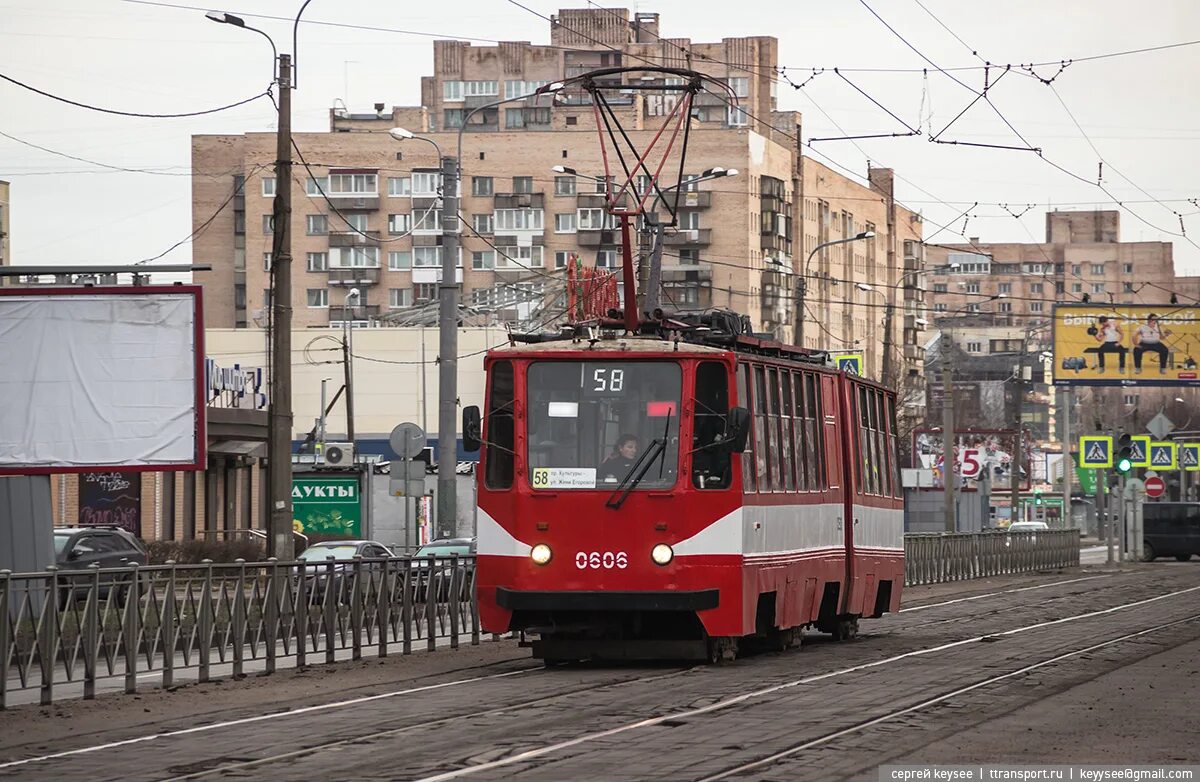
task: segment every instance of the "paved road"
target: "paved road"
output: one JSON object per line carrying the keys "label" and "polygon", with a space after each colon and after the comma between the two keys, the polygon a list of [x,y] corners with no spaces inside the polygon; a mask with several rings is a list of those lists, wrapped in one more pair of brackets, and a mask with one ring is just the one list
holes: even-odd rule
{"label": "paved road", "polygon": [[[1147,688],[1154,680],[1165,696],[1194,688],[1195,651],[1200,640],[1200,562],[1069,572],[1037,584],[994,582],[908,606],[899,614],[864,625],[863,637],[839,645],[817,635],[795,652],[751,656],[721,667],[568,666],[546,669],[533,664],[512,643],[365,665],[335,673],[316,668],[191,692],[147,694],[144,704],[118,697],[0,716],[0,778],[116,780],[188,779],[491,780],[515,777],[537,780],[777,780],[810,778],[818,767],[822,779],[873,779],[878,764],[898,761],[943,762],[1011,756],[1027,763],[1063,758],[1068,744],[1074,761],[1197,762],[1200,755],[1182,712],[1163,709]],[[1034,724],[1046,734],[1032,741],[1026,728]],[[1134,736],[1122,727],[1131,721],[1141,726]]]}

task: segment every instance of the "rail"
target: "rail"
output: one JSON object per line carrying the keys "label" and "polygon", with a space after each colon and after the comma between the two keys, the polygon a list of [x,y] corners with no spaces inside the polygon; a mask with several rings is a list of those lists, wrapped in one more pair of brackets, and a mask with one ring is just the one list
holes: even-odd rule
{"label": "rail", "polygon": [[180,677],[203,683],[215,675],[241,676],[250,671],[273,672],[279,665],[302,665],[400,653],[480,643],[473,556],[335,560],[320,562],[234,562],[76,570],[52,568],[40,573],[0,573],[0,709],[7,708],[16,692],[38,690],[40,704],[53,703],[57,692],[94,698],[98,683],[133,694],[150,673],[168,688]]}
{"label": "rail", "polygon": [[949,582],[1002,575],[1078,566],[1080,554],[1080,533],[1078,529],[1012,532],[994,531],[971,533],[926,533],[905,535],[905,585],[918,585]]}

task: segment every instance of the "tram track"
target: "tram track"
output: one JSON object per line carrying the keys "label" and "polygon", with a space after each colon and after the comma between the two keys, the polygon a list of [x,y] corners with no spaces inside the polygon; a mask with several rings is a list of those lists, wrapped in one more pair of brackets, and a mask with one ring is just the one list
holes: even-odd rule
{"label": "tram track", "polygon": [[[1200,585],[1183,589],[1178,574],[1142,573],[1133,578],[1104,580],[1102,590],[1083,592],[1072,585],[1080,579],[1043,584],[1039,588],[1070,587],[1069,591],[1047,600],[974,612],[979,602],[956,600],[913,607],[952,611],[956,617],[932,620],[937,626],[957,622],[974,634],[968,638],[932,634],[905,636],[927,622],[904,623],[896,614],[885,632],[863,636],[865,643],[837,644],[825,640],[811,645],[806,657],[804,650],[749,658],[746,665],[702,669],[696,682],[681,678],[697,668],[675,668],[575,686],[564,678],[592,675],[588,665],[546,669],[536,666],[439,683],[435,700],[422,702],[422,711],[399,713],[396,707],[379,704],[372,696],[141,737],[25,759],[21,765],[43,762],[64,770],[72,758],[140,744],[160,758],[165,751],[179,763],[173,775],[142,776],[131,759],[129,779],[194,779],[295,773],[298,762],[318,769],[324,764],[351,764],[359,771],[355,778],[372,778],[381,771],[346,749],[389,742],[402,749],[411,768],[422,769],[422,755],[435,764],[411,775],[427,781],[474,776],[491,779],[517,770],[528,760],[559,760],[569,765],[579,751],[609,744],[602,739],[647,727],[666,725],[740,705],[753,706],[773,694],[804,684],[855,679],[855,673],[882,670],[900,661],[956,650],[982,640],[1072,624],[1081,620],[1112,615],[1198,593]],[[232,735],[224,762],[204,764],[197,759],[214,755],[188,740],[191,735],[254,723],[290,726],[272,742],[269,730],[262,742],[249,742]],[[557,732],[565,738],[516,753],[509,746],[535,737],[552,738]],[[455,735],[469,753],[456,762],[470,764],[447,769],[445,749],[457,750]],[[625,716],[625,723],[572,736],[571,725],[596,727]],[[1032,591],[1025,587],[973,596],[1012,599],[1014,591]],[[326,740],[304,747],[298,735],[320,733]],[[1014,627],[1008,607],[1025,610],[1024,624]],[[803,678],[795,679],[795,665],[818,667]],[[413,702],[385,692],[381,703]],[[676,708],[656,706],[664,696],[675,700]],[[618,688],[636,684],[631,694],[614,696]],[[333,722],[315,719],[322,709],[333,716]],[[556,693],[536,693],[547,684],[558,687]],[[739,693],[739,683],[764,685]],[[653,702],[647,692],[669,693]],[[631,720],[641,710],[655,716]],[[280,750],[264,756],[262,750],[273,745]],[[432,720],[439,708],[453,712]],[[364,731],[363,724],[379,725],[380,730]],[[697,709],[678,709],[690,699]],[[1103,606],[1097,610],[1079,611],[1085,605]],[[6,770],[11,764],[0,764],[0,777]],[[164,742],[151,750],[147,742]],[[386,778],[396,778],[394,767]]]}

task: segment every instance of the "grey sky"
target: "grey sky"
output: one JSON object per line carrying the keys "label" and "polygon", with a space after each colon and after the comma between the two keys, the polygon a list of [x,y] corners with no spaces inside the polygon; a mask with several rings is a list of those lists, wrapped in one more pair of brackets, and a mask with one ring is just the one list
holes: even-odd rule
{"label": "grey sky", "polygon": [[[182,177],[109,172],[0,139],[0,178],[12,182],[12,254],[15,263],[132,262],[158,254],[190,233],[190,135],[273,130],[274,110],[267,100],[209,117],[167,120],[118,117],[70,107],[0,81],[0,132],[55,150],[119,167],[161,167]],[[270,48],[260,36],[205,20],[202,10],[182,10],[115,0],[10,0],[0,7],[0,72],[54,94],[111,108],[149,113],[188,112],[230,103],[264,90],[270,78]],[[1200,45],[1069,65],[1052,85],[1107,161],[1104,185],[1154,227],[1122,214],[1123,240],[1173,240],[1179,272],[1200,275],[1200,249],[1178,236],[1181,212],[1189,235],[1200,244],[1200,196],[1200,92],[1193,83],[1200,70]],[[431,71],[432,38],[470,37],[548,43],[548,23],[503,0],[458,0],[429,4],[350,0],[312,0],[305,19],[433,33],[428,36],[301,25],[293,127],[300,131],[323,131],[335,97],[362,112],[376,102],[413,104],[419,101],[419,77]],[[817,151],[862,174],[869,159],[897,169],[899,197],[935,223],[946,223],[974,203],[964,232],[988,242],[1042,239],[1045,203],[1079,208],[1108,207],[1110,199],[1093,184],[1077,181],[1030,152],[939,145],[917,138],[816,143]],[[1139,5],[1111,0],[1009,0],[1001,3],[919,0],[990,63],[1016,63],[1059,60],[1200,39],[1200,4],[1192,0],[1153,0]],[[662,35],[708,41],[726,36],[773,35],[780,39],[781,63],[796,84],[812,75],[810,68],[923,68],[925,63],[857,2],[810,2],[663,0],[636,7],[662,13]],[[1045,157],[1094,183],[1099,160],[1052,92],[1038,80],[1013,72],[988,94],[996,106]],[[797,92],[781,81],[779,107],[804,112],[804,137],[841,135],[817,106],[849,133],[904,132],[901,126],[828,71]],[[940,73],[847,73],[852,80],[912,126],[917,124],[923,93],[936,132],[974,97]],[[980,61],[913,0],[867,0],[873,8],[928,57],[941,67],[979,65]],[[982,100],[944,136],[977,143],[1021,144]],[[292,17],[300,3],[232,0],[228,12]],[[291,48],[289,22],[253,19],[286,51]],[[965,217],[933,241],[960,241]],[[975,88],[982,86],[981,70],[954,74]],[[164,259],[186,263],[191,247],[185,243]],[[529,7],[550,15],[559,5],[532,0]],[[1153,203],[1117,171],[1167,205]],[[1048,65],[1037,71],[1048,78],[1059,69]],[[1034,205],[1019,221],[998,204],[1017,214]]]}

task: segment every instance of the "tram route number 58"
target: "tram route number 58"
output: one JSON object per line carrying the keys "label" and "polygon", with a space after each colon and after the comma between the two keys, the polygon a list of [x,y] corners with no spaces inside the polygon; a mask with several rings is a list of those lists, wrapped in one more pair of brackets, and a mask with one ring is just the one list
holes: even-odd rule
{"label": "tram route number 58", "polygon": [[612,369],[598,368],[594,370],[592,377],[592,386],[590,390],[593,392],[619,392],[623,391],[624,379],[624,370],[620,369]]}
{"label": "tram route number 58", "polygon": [[979,477],[982,471],[982,465],[980,449],[974,448],[965,448],[960,451],[959,464],[959,473],[962,478],[970,479],[974,479]]}

